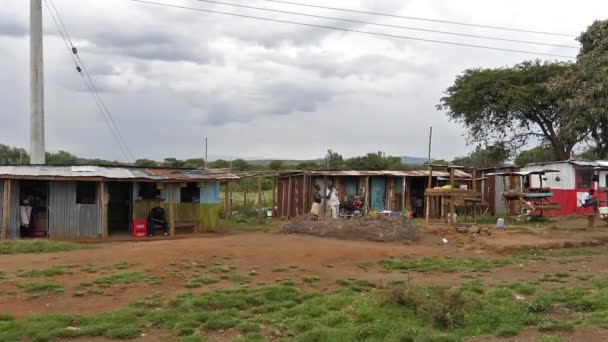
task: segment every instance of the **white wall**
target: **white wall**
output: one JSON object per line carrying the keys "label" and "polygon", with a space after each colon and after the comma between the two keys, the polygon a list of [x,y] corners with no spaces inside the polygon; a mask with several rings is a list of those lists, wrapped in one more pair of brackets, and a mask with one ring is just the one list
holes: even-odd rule
{"label": "white wall", "polygon": [[[567,162],[562,162],[558,163],[554,163],[533,165],[528,165],[521,168],[520,171],[524,172],[535,171],[546,169],[558,170],[560,173],[548,173],[542,177],[548,179],[543,181],[543,186],[547,186],[553,189],[575,189],[575,170],[573,165]],[[540,177],[534,174],[531,178],[531,187],[540,187]],[[555,178],[559,177],[559,181]]]}
{"label": "white wall", "polygon": [[600,171],[599,174],[599,187],[602,188],[608,187],[608,171]]}

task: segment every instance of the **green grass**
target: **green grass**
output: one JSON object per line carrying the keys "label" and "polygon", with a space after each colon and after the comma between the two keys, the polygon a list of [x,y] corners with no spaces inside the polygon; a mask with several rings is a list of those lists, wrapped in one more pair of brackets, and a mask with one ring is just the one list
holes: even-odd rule
{"label": "green grass", "polygon": [[95,280],[92,284],[103,288],[111,286],[117,284],[130,284],[149,280],[149,279],[145,272],[131,272],[115,274],[99,278]]}
{"label": "green grass", "polygon": [[301,278],[304,283],[311,284],[319,281],[321,279],[317,276],[304,276]]}
{"label": "green grass", "polygon": [[213,284],[219,282],[219,280],[212,278],[201,276],[196,276],[192,278],[191,278],[189,282],[184,286],[187,288],[199,288],[205,285]]}
{"label": "green grass", "polygon": [[55,282],[49,281],[42,281],[40,282],[29,282],[17,283],[18,287],[22,288],[25,292],[32,293],[39,293],[48,292],[59,293],[63,293],[64,291],[63,285]]}
{"label": "green grass", "polygon": [[13,254],[36,253],[43,253],[60,252],[94,248],[92,245],[85,245],[67,242],[61,242],[45,240],[37,240],[33,241],[10,241],[0,242],[0,254]]}
{"label": "green grass", "polygon": [[288,268],[280,267],[276,267],[278,268],[273,268],[272,271],[274,273],[281,273],[288,272],[289,270]]}
{"label": "green grass", "polygon": [[69,274],[73,273],[69,268],[61,266],[54,266],[46,269],[42,269],[26,271],[18,272],[17,275],[19,277],[52,277]]}
{"label": "green grass", "polygon": [[[178,339],[189,341],[205,340],[200,334],[214,334],[220,331],[233,330],[242,334],[238,341],[262,340],[278,332],[282,341],[462,341],[475,336],[514,336],[527,327],[536,327],[539,331],[551,334],[572,331],[578,325],[608,327],[608,281],[602,279],[584,288],[561,288],[543,290],[530,283],[518,283],[487,286],[477,281],[468,282],[459,287],[425,286],[414,286],[404,282],[394,282],[386,287],[376,287],[365,281],[353,279],[342,279],[337,282],[345,287],[333,292],[319,292],[299,291],[296,287],[279,285],[254,288],[225,289],[197,294],[190,292],[181,293],[167,301],[162,294],[155,294],[123,310],[84,317],[75,317],[59,315],[36,315],[17,320],[0,319],[0,341],[32,340],[41,341],[73,337],[102,336],[109,339],[126,339],[136,337],[146,329],[157,329]],[[549,318],[555,308],[566,308],[576,321],[561,321]],[[515,296],[523,292],[532,297],[528,300],[514,300]],[[553,341],[549,335],[546,341]]]}
{"label": "green grass", "polygon": [[496,268],[504,267],[513,263],[510,259],[505,259],[465,258],[436,257],[414,258],[414,257],[405,256],[398,259],[383,259],[378,262],[386,271],[400,270],[404,272],[441,272],[445,273],[468,272],[488,272]]}
{"label": "green grass", "polygon": [[241,285],[248,284],[251,282],[251,278],[248,276],[236,274],[232,275],[229,275],[228,278],[233,283]]}
{"label": "green grass", "polygon": [[536,341],[539,342],[562,342],[563,340],[561,337],[557,336],[547,335],[549,336],[542,336]]}

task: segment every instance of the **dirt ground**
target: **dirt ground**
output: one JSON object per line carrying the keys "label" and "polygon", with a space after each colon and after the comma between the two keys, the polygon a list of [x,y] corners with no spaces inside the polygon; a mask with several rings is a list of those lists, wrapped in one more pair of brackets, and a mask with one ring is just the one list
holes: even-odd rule
{"label": "dirt ground", "polygon": [[[0,313],[7,313],[17,318],[37,313],[88,314],[124,308],[127,304],[157,292],[172,296],[183,290],[188,280],[197,273],[201,264],[236,267],[237,274],[254,275],[252,285],[270,284],[285,278],[297,280],[304,276],[317,276],[321,280],[312,284],[302,283],[299,288],[329,291],[335,288],[337,279],[356,278],[382,283],[392,280],[407,280],[419,285],[434,284],[455,285],[466,281],[461,273],[384,273],[380,267],[361,267],[359,263],[404,255],[500,258],[520,250],[589,246],[598,253],[565,265],[556,258],[544,260],[530,260],[525,266],[516,264],[476,275],[476,279],[488,284],[501,282],[536,281],[544,274],[569,270],[573,275],[591,273],[598,277],[608,277],[608,248],[604,245],[608,238],[608,228],[585,229],[584,225],[578,228],[564,229],[559,227],[537,228],[515,228],[502,232],[495,232],[490,236],[476,236],[458,233],[444,226],[425,227],[418,241],[406,244],[349,241],[315,237],[272,233],[253,233],[218,236],[197,236],[183,239],[134,242],[117,242],[97,244],[97,248],[58,253],[6,255],[0,257],[0,269],[6,274],[14,274],[23,270],[44,269],[55,265],[82,268],[89,265],[110,270],[99,273],[76,272],[52,278],[64,285],[64,295],[44,294],[34,299],[10,282],[0,282]],[[118,273],[112,267],[126,261],[130,266],[122,271],[144,271],[163,280],[159,287],[143,283],[114,286],[106,290],[108,295],[72,296],[82,289],[81,283],[93,281],[104,274]],[[593,329],[584,329],[567,336],[565,340],[608,341],[607,331],[598,332]],[[206,291],[223,288],[230,284],[228,279],[193,291]],[[526,331],[519,337],[504,341],[535,341],[535,333]],[[583,285],[574,277],[570,277],[566,285],[575,286]],[[477,339],[473,341],[489,341],[486,339]],[[150,336],[141,340],[155,339]]]}

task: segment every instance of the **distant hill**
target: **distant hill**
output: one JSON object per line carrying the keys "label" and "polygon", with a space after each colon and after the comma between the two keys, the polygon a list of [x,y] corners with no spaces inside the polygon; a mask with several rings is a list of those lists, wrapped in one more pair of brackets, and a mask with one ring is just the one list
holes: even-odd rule
{"label": "distant hill", "polygon": [[427,158],[415,157],[407,156],[403,156],[401,159],[402,164],[411,165],[424,165],[427,161],[428,160]]}

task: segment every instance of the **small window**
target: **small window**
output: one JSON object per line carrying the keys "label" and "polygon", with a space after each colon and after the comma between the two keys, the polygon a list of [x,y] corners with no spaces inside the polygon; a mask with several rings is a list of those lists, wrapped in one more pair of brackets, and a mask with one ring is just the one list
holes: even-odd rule
{"label": "small window", "polygon": [[181,195],[180,193],[182,203],[198,203],[200,200],[200,189],[198,188],[196,183],[188,183],[186,187],[182,187],[181,190]]}
{"label": "small window", "polygon": [[144,182],[146,183],[140,183],[139,186],[139,197],[142,199],[147,200],[151,200],[160,199],[161,191],[157,188],[157,184],[152,182],[153,183]]}
{"label": "small window", "polygon": [[76,204],[96,204],[97,190],[97,184],[94,182],[77,182],[76,191]]}
{"label": "small window", "polygon": [[593,180],[594,176],[593,171],[592,169],[579,169],[577,170],[576,171],[576,178],[577,188],[580,189],[589,189],[593,188]]}

